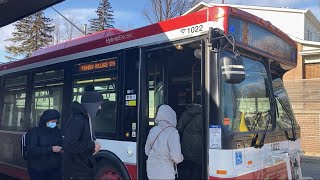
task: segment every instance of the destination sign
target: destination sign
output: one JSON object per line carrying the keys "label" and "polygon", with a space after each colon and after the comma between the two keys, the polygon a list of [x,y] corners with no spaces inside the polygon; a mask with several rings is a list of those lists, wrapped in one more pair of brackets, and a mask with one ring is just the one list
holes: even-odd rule
{"label": "destination sign", "polygon": [[92,63],[84,64],[79,65],[79,71],[82,72],[92,71],[97,70],[108,69],[112,69],[116,67],[116,60],[114,59],[110,59],[112,60],[105,60]]}
{"label": "destination sign", "polygon": [[255,49],[263,53],[277,57],[296,64],[296,47],[290,44],[283,39],[282,39],[275,34],[255,24],[242,20],[236,18],[230,17],[229,20],[229,26],[228,31],[229,35],[234,36],[236,41],[247,46]]}

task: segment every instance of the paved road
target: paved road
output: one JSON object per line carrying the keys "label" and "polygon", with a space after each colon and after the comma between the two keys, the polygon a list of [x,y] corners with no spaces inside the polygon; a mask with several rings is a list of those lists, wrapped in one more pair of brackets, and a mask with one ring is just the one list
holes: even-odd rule
{"label": "paved road", "polygon": [[320,180],[320,157],[306,157],[306,156],[302,158],[302,173],[304,177],[311,177],[315,180]]}

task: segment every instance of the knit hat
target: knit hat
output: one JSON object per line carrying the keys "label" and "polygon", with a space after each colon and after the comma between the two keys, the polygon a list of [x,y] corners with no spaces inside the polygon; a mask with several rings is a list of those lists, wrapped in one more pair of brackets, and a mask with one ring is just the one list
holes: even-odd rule
{"label": "knit hat", "polygon": [[93,86],[91,85],[89,85],[85,87],[85,91],[82,97],[81,98],[81,102],[82,106],[86,109],[87,113],[90,115],[91,119],[94,119],[98,110],[100,105],[102,104],[103,100],[103,96],[99,92],[95,91]]}
{"label": "knit hat", "polygon": [[94,90],[94,86],[90,84],[85,87],[85,91],[81,98],[81,104],[86,103],[99,103],[101,104],[103,100],[103,96],[98,92]]}

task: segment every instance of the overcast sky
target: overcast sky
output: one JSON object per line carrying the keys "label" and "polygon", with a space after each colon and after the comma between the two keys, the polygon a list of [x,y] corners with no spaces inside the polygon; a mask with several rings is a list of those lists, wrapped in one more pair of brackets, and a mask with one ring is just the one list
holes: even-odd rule
{"label": "overcast sky", "polygon": [[[148,21],[143,17],[141,13],[142,9],[146,6],[148,0],[109,0],[114,11],[115,24],[114,27],[123,30],[127,30],[136,28],[148,25]],[[317,18],[320,19],[320,5],[318,0],[224,0],[224,3],[228,4],[251,5],[260,6],[283,7],[302,9],[310,9]],[[72,0],[66,0],[61,3],[54,6],[54,8],[61,12],[63,14],[67,15],[69,14],[76,17],[80,24],[88,24],[88,19],[95,18],[95,11],[99,3],[99,0],[90,0],[86,1]],[[8,45],[9,42],[3,40],[10,38],[12,33],[14,30],[14,26],[11,24],[4,27],[0,28],[0,62],[5,62],[5,45]],[[52,18],[57,18],[59,15],[51,9],[49,7],[45,12],[46,16]],[[213,0],[210,2],[217,3],[221,3],[221,0]]]}

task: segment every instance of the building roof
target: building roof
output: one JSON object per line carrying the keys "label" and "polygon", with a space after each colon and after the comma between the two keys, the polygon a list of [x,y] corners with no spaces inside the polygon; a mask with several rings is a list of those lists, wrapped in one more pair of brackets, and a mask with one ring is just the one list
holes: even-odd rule
{"label": "building roof", "polygon": [[0,0],[0,27],[6,26],[7,25],[16,21],[32,14],[38,11],[39,11],[61,2],[65,0],[14,0]]}
{"label": "building roof", "polygon": [[290,37],[294,40],[298,43],[299,43],[303,46],[301,51],[297,53],[299,53],[301,55],[319,55],[320,53],[320,42],[310,41],[303,40],[295,37]]}

